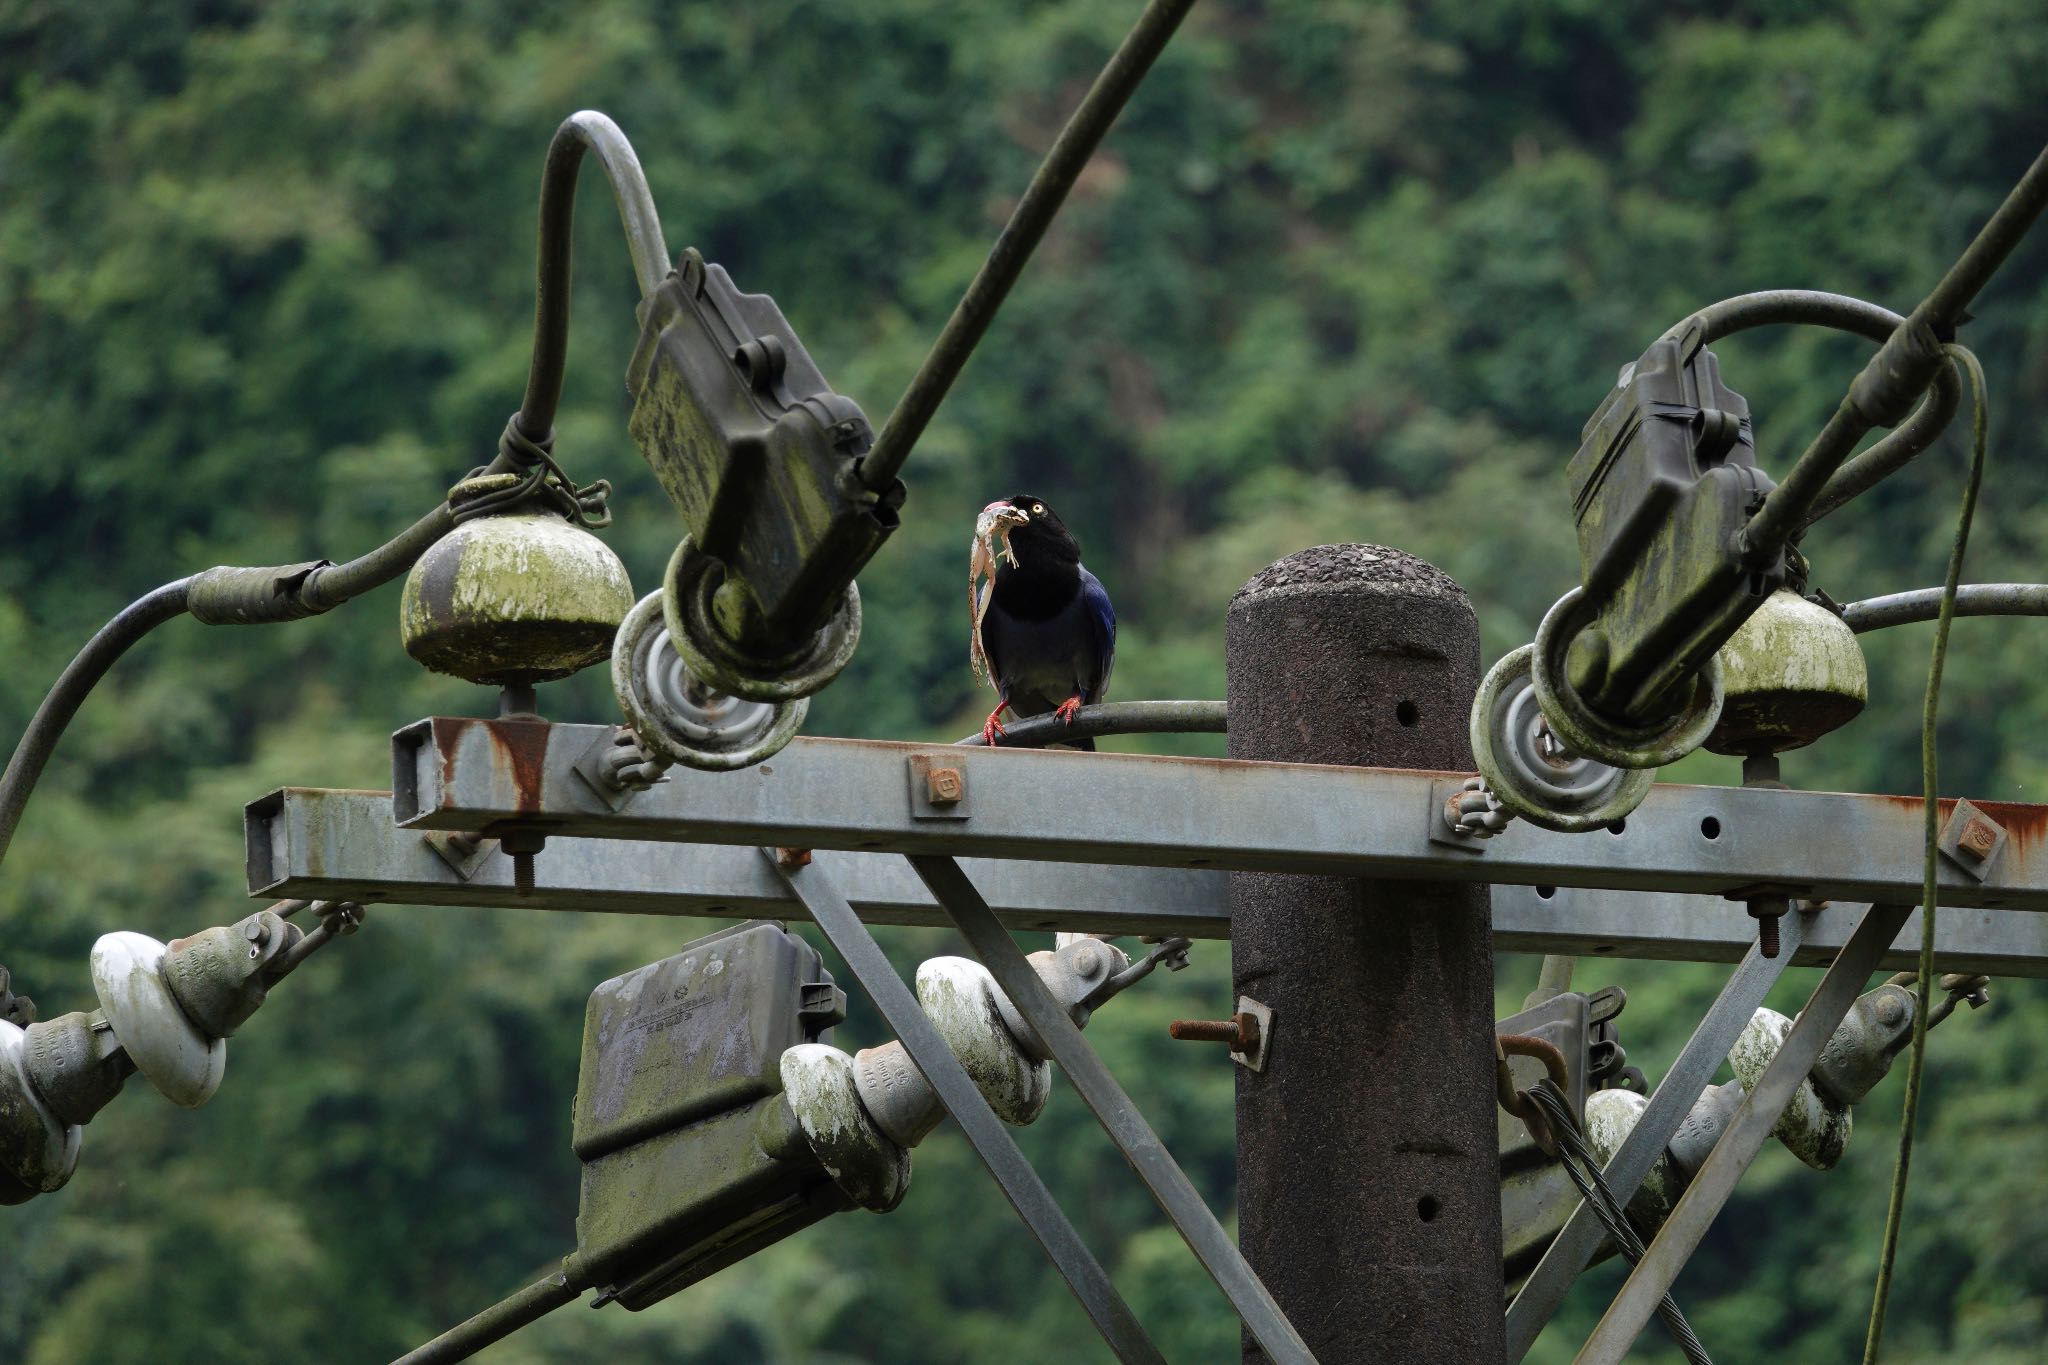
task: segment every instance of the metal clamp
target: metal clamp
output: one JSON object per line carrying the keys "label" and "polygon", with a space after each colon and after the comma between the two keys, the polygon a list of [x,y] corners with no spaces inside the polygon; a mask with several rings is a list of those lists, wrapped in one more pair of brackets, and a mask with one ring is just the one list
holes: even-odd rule
{"label": "metal clamp", "polygon": [[1572,687],[1565,668],[1565,653],[1574,638],[1594,617],[1581,587],[1572,589],[1546,613],[1536,632],[1531,663],[1531,679],[1542,713],[1557,738],[1571,753],[1629,770],[1655,769],[1672,763],[1699,748],[1714,729],[1726,699],[1719,656],[1711,656],[1700,669],[1676,713],[1663,720],[1643,725],[1619,723],[1595,713]]}
{"label": "metal clamp", "polygon": [[1996,866],[2007,842],[2007,831],[1995,820],[1968,800],[1959,798],[1938,837],[1938,847],[1951,863],[1979,882],[1986,880]]}
{"label": "metal clamp", "polygon": [[692,676],[735,697],[762,703],[797,703],[823,689],[842,671],[855,652],[861,632],[861,609],[857,585],[849,578],[840,601],[827,622],[792,655],[775,659],[757,659],[739,652],[716,626],[714,600],[725,572],[715,559],[696,550],[687,534],[679,543],[664,574],[662,614],[671,642]]}

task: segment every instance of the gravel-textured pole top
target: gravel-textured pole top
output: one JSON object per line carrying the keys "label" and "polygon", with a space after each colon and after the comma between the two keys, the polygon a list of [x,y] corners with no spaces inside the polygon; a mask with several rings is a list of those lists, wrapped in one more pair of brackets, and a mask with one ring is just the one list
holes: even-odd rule
{"label": "gravel-textured pole top", "polygon": [[1258,572],[1231,599],[1231,610],[1257,599],[1325,592],[1355,592],[1362,587],[1394,595],[1456,603],[1468,614],[1472,609],[1466,593],[1453,578],[1437,567],[1403,550],[1377,545],[1351,543],[1315,546],[1289,555]]}

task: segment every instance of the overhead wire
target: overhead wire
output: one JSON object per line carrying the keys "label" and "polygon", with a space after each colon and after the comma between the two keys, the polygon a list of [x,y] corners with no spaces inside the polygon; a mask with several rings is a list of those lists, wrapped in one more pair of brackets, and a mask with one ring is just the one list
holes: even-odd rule
{"label": "overhead wire", "polygon": [[1898,1153],[1891,1185],[1879,1266],[1863,1356],[1864,1365],[1877,1365],[1893,1276],[1924,1074],[1926,1042],[1930,1021],[1937,905],[1938,841],[1939,835],[1937,737],[1938,704],[1949,636],[1964,558],[1984,473],[1988,440],[1987,387],[1980,362],[1968,349],[1952,343],[1944,348],[1949,360],[1963,367],[1969,378],[1974,409],[1972,454],[1942,594],[1923,705],[1921,755],[1923,785],[1924,833],[1922,920],[1917,976],[1918,997],[1903,1104]]}
{"label": "overhead wire", "polygon": [[220,566],[161,585],[124,608],[97,631],[67,665],[32,716],[0,777],[0,861],[5,857],[26,806],[57,745],[88,695],[127,651],[158,626],[188,613],[209,624],[260,624],[300,619],[326,612],[405,573],[432,544],[456,525],[445,501],[384,545],[342,565],[316,561],[299,565],[260,567]]}

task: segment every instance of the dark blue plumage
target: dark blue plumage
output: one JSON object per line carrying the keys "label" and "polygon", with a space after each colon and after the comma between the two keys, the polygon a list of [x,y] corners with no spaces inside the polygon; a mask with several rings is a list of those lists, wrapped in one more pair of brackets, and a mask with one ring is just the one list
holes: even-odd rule
{"label": "dark blue plumage", "polygon": [[[979,626],[981,643],[1000,702],[984,727],[984,739],[993,745],[1003,732],[999,718],[1006,707],[1020,717],[1055,712],[1070,721],[1075,708],[1104,700],[1114,663],[1116,623],[1114,609],[1100,581],[1081,564],[1079,546],[1057,515],[1039,498],[1022,493],[991,505],[986,511],[1006,511],[1024,519],[1009,528],[1008,545],[1015,564],[998,555],[989,601]],[[1071,741],[1073,747],[1093,750],[1092,739]]]}

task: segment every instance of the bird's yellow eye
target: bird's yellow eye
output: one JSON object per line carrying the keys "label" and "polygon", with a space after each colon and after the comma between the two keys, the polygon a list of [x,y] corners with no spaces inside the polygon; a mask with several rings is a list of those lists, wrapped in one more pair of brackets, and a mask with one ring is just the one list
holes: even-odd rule
{"label": "bird's yellow eye", "polygon": [[1046,508],[1041,504],[1034,504],[1031,510],[1033,514],[1040,515],[1044,514]]}

